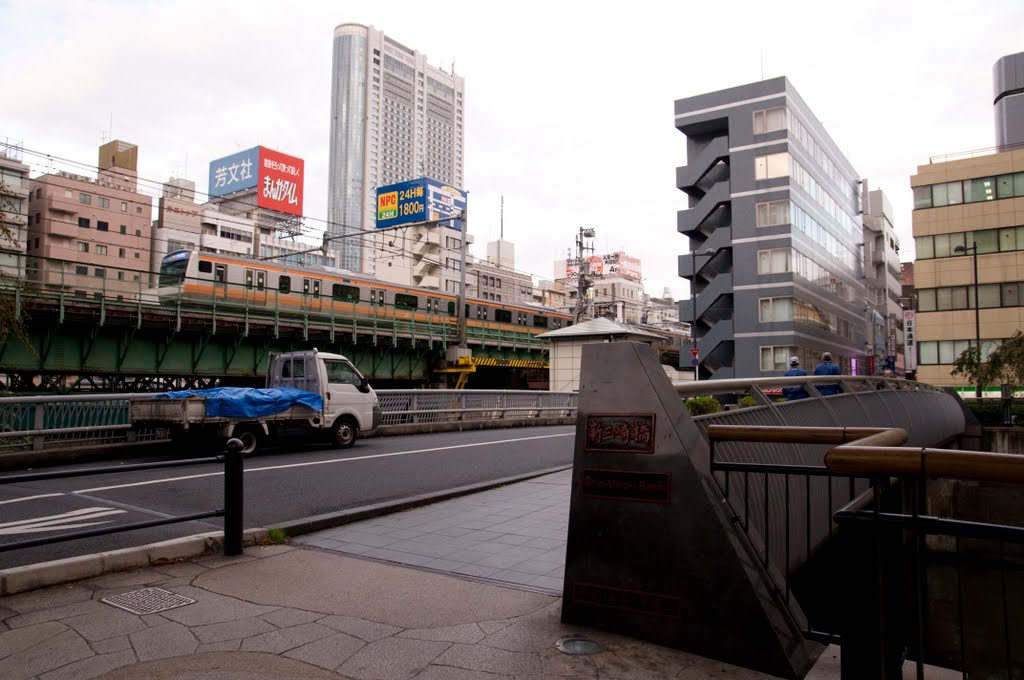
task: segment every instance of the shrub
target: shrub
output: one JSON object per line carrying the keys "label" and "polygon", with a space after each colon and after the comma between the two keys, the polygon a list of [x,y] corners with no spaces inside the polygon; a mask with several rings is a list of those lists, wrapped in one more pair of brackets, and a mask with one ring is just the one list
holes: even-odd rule
{"label": "shrub", "polygon": [[746,395],[738,400],[739,407],[744,408],[748,408],[753,407],[758,405],[758,401],[754,397],[750,395]]}
{"label": "shrub", "polygon": [[722,411],[722,406],[715,398],[708,396],[698,396],[686,400],[685,404],[688,411],[691,416],[703,415]]}

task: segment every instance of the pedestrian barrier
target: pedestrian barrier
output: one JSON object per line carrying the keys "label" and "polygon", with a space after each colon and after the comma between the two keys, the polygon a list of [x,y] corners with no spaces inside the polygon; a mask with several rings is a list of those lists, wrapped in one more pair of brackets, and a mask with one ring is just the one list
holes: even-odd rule
{"label": "pedestrian barrier", "polygon": [[102,528],[71,532],[60,535],[31,539],[0,544],[0,552],[9,551],[104,535],[216,517],[224,517],[224,555],[237,555],[242,553],[243,514],[243,466],[242,441],[231,438],[227,443],[227,451],[222,455],[192,459],[47,472],[0,476],[0,484],[16,484],[46,480],[114,474],[133,471],[157,469],[214,463],[224,463],[224,506],[218,509]]}

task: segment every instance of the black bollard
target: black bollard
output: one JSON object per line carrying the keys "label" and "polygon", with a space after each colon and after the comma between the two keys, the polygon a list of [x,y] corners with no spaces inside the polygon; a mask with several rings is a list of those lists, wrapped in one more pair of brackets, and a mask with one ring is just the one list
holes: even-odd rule
{"label": "black bollard", "polygon": [[243,444],[238,438],[232,438],[227,441],[226,447],[224,479],[224,502],[225,506],[224,529],[224,555],[229,556],[242,554],[243,514]]}

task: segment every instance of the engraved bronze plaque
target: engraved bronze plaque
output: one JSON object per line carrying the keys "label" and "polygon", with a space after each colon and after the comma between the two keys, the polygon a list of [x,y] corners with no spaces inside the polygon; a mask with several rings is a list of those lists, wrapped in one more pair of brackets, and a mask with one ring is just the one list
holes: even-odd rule
{"label": "engraved bronze plaque", "polygon": [[584,446],[586,452],[617,452],[650,454],[654,453],[655,414],[591,414],[587,416]]}
{"label": "engraved bronze plaque", "polygon": [[624,589],[590,583],[576,582],[573,586],[573,599],[575,604],[584,604],[647,615],[677,618],[681,617],[681,600],[677,597],[656,593]]}
{"label": "engraved bronze plaque", "polygon": [[671,474],[666,472],[644,472],[583,468],[581,480],[581,494],[588,497],[644,502],[663,503],[671,503]]}

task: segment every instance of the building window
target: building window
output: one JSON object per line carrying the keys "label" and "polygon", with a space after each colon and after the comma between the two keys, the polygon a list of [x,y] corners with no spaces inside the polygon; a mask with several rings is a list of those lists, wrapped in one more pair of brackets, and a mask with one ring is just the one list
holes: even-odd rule
{"label": "building window", "polygon": [[789,173],[789,156],[788,151],[764,156],[755,157],[755,180],[763,180],[787,176]]}
{"label": "building window", "polygon": [[789,357],[797,354],[796,348],[789,346],[764,346],[760,348],[760,366],[762,371],[785,371],[788,367]]}
{"label": "building window", "polygon": [[137,229],[135,231],[135,236],[137,237],[141,237],[141,230]]}
{"label": "building window", "polygon": [[86,193],[80,193],[79,198],[80,203],[85,204],[91,204],[91,195]]}
{"label": "building window", "polygon": [[758,250],[758,274],[767,274],[782,273],[790,271],[791,253],[791,249],[786,248]]}
{"label": "building window", "polygon": [[769,322],[792,321],[792,298],[786,297],[780,297],[778,298],[763,298],[759,300],[759,322]]}
{"label": "building window", "polygon": [[135,252],[134,254],[134,258],[136,259],[140,259],[140,254],[139,252]]}
{"label": "building window", "polygon": [[118,254],[119,258],[124,258],[125,256],[125,248],[119,248],[118,250]]}
{"label": "building window", "polygon": [[120,227],[119,232],[122,234],[126,234],[126,225],[122,224]]}
{"label": "building window", "polygon": [[98,255],[107,255],[108,250],[106,245],[101,245],[97,244],[94,252]]}
{"label": "building window", "polygon": [[110,202],[108,198],[103,197],[99,197],[98,202],[99,200],[99,207],[102,208],[109,208]]}
{"label": "building window", "polygon": [[78,250],[79,252],[88,253],[89,251],[89,243],[83,242],[78,242]]}
{"label": "building window", "polygon": [[78,226],[82,228],[90,228],[90,222],[89,218],[79,217],[78,220]]}
{"label": "building window", "polygon": [[109,230],[109,226],[107,222],[103,221],[97,221],[97,223],[96,227],[98,231],[107,231]]}
{"label": "building window", "polygon": [[125,278],[125,272],[123,271],[118,271],[117,274],[117,279],[122,282]]}
{"label": "building window", "polygon": [[79,265],[76,265],[75,270],[76,275],[80,275],[84,276],[88,275],[88,267]]}
{"label": "building window", "polygon": [[789,212],[790,201],[786,200],[764,202],[756,204],[756,226],[760,227],[785,224],[790,223]]}
{"label": "building window", "polygon": [[753,112],[753,134],[761,134],[786,129],[786,111],[785,107],[774,107]]}
{"label": "building window", "polygon": [[95,268],[94,271],[94,276],[98,278],[105,278],[105,269],[101,268]]}
{"label": "building window", "polygon": [[123,212],[127,212],[128,210],[128,203],[123,201],[121,203],[121,211]]}
{"label": "building window", "polygon": [[142,214],[142,207],[140,206],[136,206],[136,213],[138,214]]}

